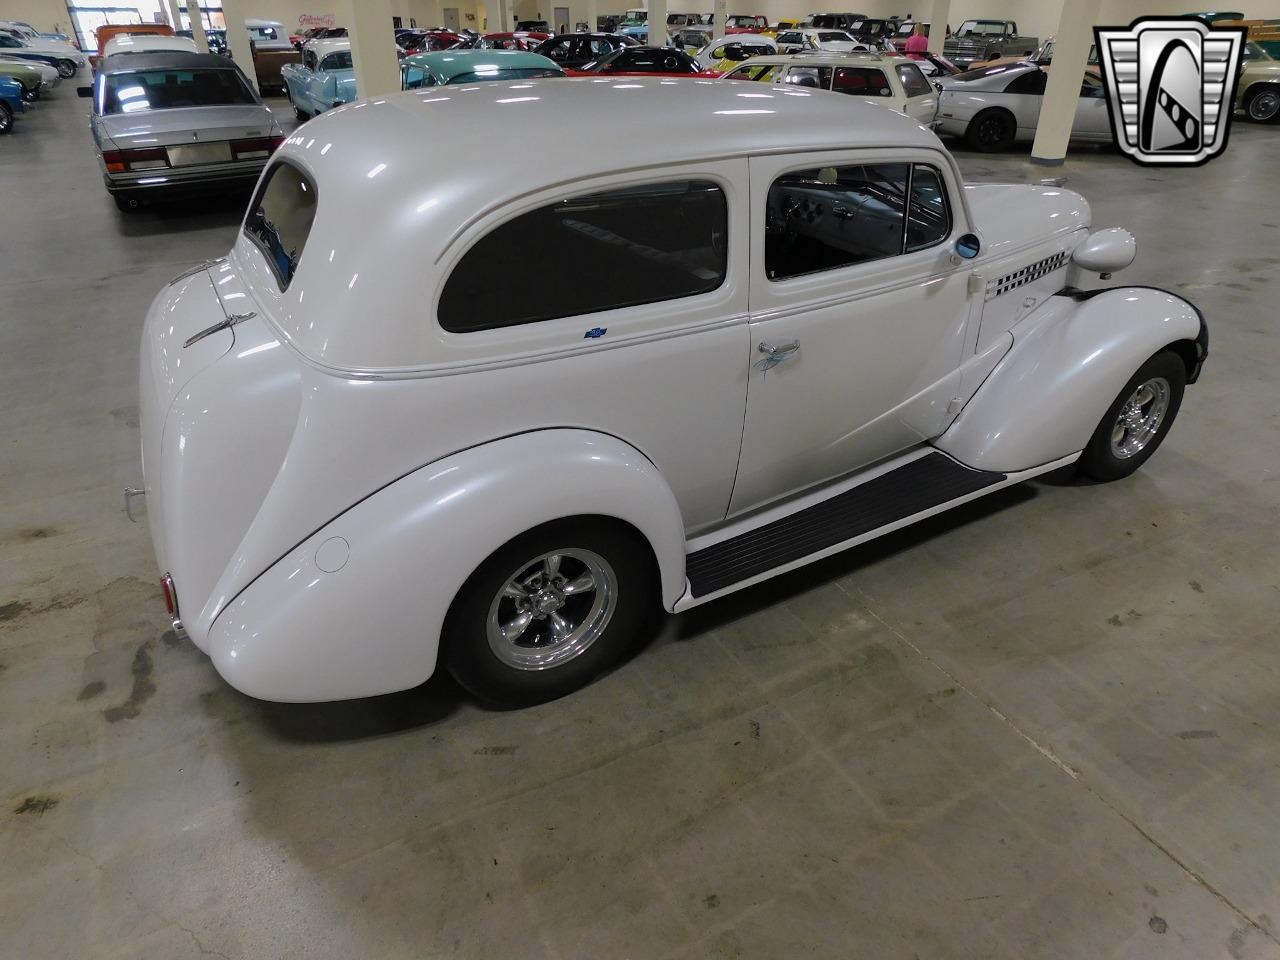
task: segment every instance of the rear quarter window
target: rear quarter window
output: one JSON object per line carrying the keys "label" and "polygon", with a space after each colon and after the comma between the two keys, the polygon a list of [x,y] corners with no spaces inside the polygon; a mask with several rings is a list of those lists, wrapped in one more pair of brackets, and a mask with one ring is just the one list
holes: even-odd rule
{"label": "rear quarter window", "polygon": [[261,251],[271,265],[282,291],[287,289],[295,273],[311,229],[316,210],[317,192],[313,182],[304,172],[287,161],[281,159],[271,167],[253,200],[244,227],[245,234]]}
{"label": "rear quarter window", "polygon": [[[727,269],[727,203],[720,186],[710,181],[694,180],[657,183],[616,189],[563,200],[527,212],[494,228],[463,255],[444,284],[437,312],[441,328],[454,333],[482,331],[693,296],[715,290],[723,283]],[[539,282],[518,285],[494,281],[494,263],[520,264],[520,275],[539,278]]]}

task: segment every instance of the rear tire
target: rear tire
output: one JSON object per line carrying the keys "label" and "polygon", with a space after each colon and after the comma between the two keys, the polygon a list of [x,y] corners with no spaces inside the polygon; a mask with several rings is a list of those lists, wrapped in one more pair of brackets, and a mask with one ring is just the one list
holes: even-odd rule
{"label": "rear tire", "polygon": [[1244,100],[1244,110],[1251,121],[1262,123],[1275,122],[1280,116],[1280,85],[1274,84],[1258,84],[1251,88],[1247,93]]}
{"label": "rear tire", "polygon": [[1013,116],[1005,110],[997,108],[989,108],[979,113],[969,122],[964,138],[971,148],[980,152],[991,153],[1008,149],[1014,143],[1016,135],[1016,122]]}
{"label": "rear tire", "polygon": [[56,62],[56,68],[60,77],[65,80],[74,77],[77,71],[76,63],[68,59],[61,59]]}
{"label": "rear tire", "polygon": [[34,103],[38,101],[40,97],[40,92],[38,87],[36,88],[24,88],[22,94],[22,98],[25,103]]}
{"label": "rear tire", "polygon": [[1097,481],[1105,482],[1124,478],[1137,471],[1162,443],[1178,413],[1184,393],[1187,371],[1182,357],[1167,349],[1148,359],[1125,385],[1103,417],[1077,463],[1078,472]]}
{"label": "rear tire", "polygon": [[609,519],[580,517],[549,522],[516,537],[486,559],[463,586],[449,610],[442,635],[442,658],[457,681],[480,699],[503,706],[529,705],[559,698],[584,686],[615,664],[630,649],[652,610],[656,579],[649,545],[630,527]]}

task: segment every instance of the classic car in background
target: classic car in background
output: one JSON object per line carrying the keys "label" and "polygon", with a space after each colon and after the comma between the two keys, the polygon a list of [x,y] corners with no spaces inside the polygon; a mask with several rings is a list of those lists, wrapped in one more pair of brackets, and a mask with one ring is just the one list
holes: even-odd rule
{"label": "classic car in background", "polygon": [[497,49],[531,51],[535,50],[538,45],[550,38],[551,34],[510,32],[508,33],[492,33],[484,35],[475,44],[475,49]]}
{"label": "classic car in background", "polygon": [[726,17],[723,33],[727,35],[732,35],[742,33],[759,33],[769,28],[768,19],[762,15],[730,15]]}
{"label": "classic car in background", "polygon": [[[940,80],[942,87],[934,129],[940,133],[964,138],[971,148],[985,153],[1006,149],[1016,142],[1034,139],[1050,69],[1028,62],[981,67]],[[1070,138],[1082,141],[1112,143],[1113,139],[1103,83],[1095,73],[1086,71],[1083,76]]]}
{"label": "classic car in background", "polygon": [[1038,38],[1020,35],[1015,20],[971,19],[963,21],[958,29],[944,43],[944,57],[963,68],[982,61],[992,61],[1007,57],[1020,57],[1031,56],[1040,45]]}
{"label": "classic car in background", "polygon": [[564,77],[566,72],[551,59],[526,51],[493,49],[489,50],[454,50],[412,55],[401,61],[402,89],[408,90],[443,85],[505,80],[519,80]]}
{"label": "classic car in background", "polygon": [[1272,58],[1251,41],[1246,43],[1246,49],[1249,54],[1245,61],[1237,87],[1236,107],[1244,112],[1249,119],[1258,122],[1275,122],[1280,119],[1280,62]]}
{"label": "classic car in background", "polygon": [[464,35],[455,31],[420,29],[414,29],[406,31],[397,31],[397,43],[408,53],[421,53],[451,49],[464,42]]}
{"label": "classic car in background", "polygon": [[0,135],[12,133],[15,118],[25,112],[26,108],[23,86],[18,80],[0,74]]}
{"label": "classic car in background", "polygon": [[699,76],[714,78],[719,76],[717,72],[704,71],[692,57],[680,50],[668,47],[624,47],[606,54],[597,60],[569,72],[571,76],[627,75],[632,76]]}
{"label": "classic car in background", "polygon": [[776,54],[778,50],[776,42],[770,37],[759,34],[740,34],[733,36],[725,36],[711,41],[692,55],[700,69],[717,71],[723,74],[738,63],[756,56]]}
{"label": "classic car in background", "polygon": [[280,22],[255,18],[245,17],[245,26],[256,51],[281,50],[289,50],[293,49],[287,28]]}
{"label": "classic car in background", "polygon": [[[1030,477],[1071,467],[1098,481],[1131,475],[1160,447],[1208,351],[1201,314],[1178,295],[1146,286],[1081,289],[1133,261],[1135,238],[1118,228],[1092,232],[1089,202],[1068,189],[1024,184],[964,184],[957,163],[922,124],[893,110],[816,91],[638,78],[625,86],[543,81],[512,110],[510,84],[467,84],[446,98],[424,90],[328,118],[325,137],[288,139],[263,177],[232,249],[218,262],[185,272],[157,295],[143,323],[139,405],[147,515],[172,619],[234,687],[254,697],[295,702],[361,697],[414,687],[443,665],[479,697],[508,704],[545,701],[578,688],[622,659],[657,606],[683,611]],[[608,149],[582,150],[581,130],[609,129]],[[521,149],[494,154],[493,130]]]}
{"label": "classic car in background", "polygon": [[[73,75],[76,69],[85,67],[88,60],[75,44],[65,40],[56,39],[53,35],[40,34],[23,21],[0,20],[0,37],[19,41],[22,49],[36,55],[52,57],[54,66],[58,68],[61,76],[65,79]],[[19,49],[6,44],[0,44],[0,51]],[[74,64],[71,74],[66,72],[66,64]]]}
{"label": "classic car in background", "polygon": [[301,63],[285,64],[279,73],[298,119],[306,119],[353,100],[357,99],[357,88],[349,39],[344,39],[309,40],[303,47]]}
{"label": "classic car in background", "polygon": [[55,68],[62,79],[67,79],[76,75],[77,70],[85,66],[88,61],[79,51],[61,44],[53,46],[57,41],[42,41],[33,43],[10,33],[0,33],[0,56],[12,59],[44,63]]}
{"label": "classic car in background", "polygon": [[151,198],[176,194],[248,188],[257,180],[270,155],[284,138],[281,129],[232,59],[212,54],[151,53],[114,55],[101,61],[92,86],[79,88],[80,95],[93,98],[90,126],[106,188],[122,211],[132,210]]}
{"label": "classic car in background", "polygon": [[789,85],[829,90],[875,100],[878,104],[901,111],[921,123],[928,124],[934,120],[939,105],[939,92],[922,72],[918,63],[905,57],[886,57],[876,53],[864,54],[853,53],[844,55],[806,54],[765,56],[751,58],[725,74],[725,79],[758,81],[775,85]]}
{"label": "classic car in background", "polygon": [[[926,37],[932,25],[928,22],[920,22],[908,19],[898,23],[896,28],[889,40],[897,51],[905,51],[906,41],[914,34],[916,26],[923,26]],[[951,37],[951,31],[948,24],[945,37]]]}
{"label": "classic car in background", "polygon": [[776,40],[779,53],[805,53],[817,51],[824,51],[837,53],[862,52],[869,50],[869,45],[855,39],[846,31],[835,29],[806,28],[779,33]]}
{"label": "classic car in background", "polygon": [[33,103],[39,100],[44,91],[52,89],[61,79],[58,75],[56,69],[34,61],[10,60],[0,57],[0,78],[16,81],[21,87],[21,99],[27,103]]}
{"label": "classic car in background", "polygon": [[600,58],[613,51],[628,46],[638,46],[640,42],[631,37],[615,34],[598,34],[581,33],[555,36],[538,45],[533,51],[554,61],[564,69],[577,69]]}

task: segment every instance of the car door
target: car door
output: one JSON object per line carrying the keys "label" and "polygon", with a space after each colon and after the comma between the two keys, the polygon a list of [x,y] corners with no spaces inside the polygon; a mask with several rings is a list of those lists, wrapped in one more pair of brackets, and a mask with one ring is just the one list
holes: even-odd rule
{"label": "car door", "polygon": [[929,124],[935,119],[939,103],[937,88],[926,78],[916,63],[899,63],[894,68],[905,99],[902,109],[907,114],[922,123]]}
{"label": "car door", "polygon": [[1072,130],[1072,136],[1081,139],[1100,141],[1110,141],[1112,137],[1110,121],[1105,96],[1105,91],[1100,80],[1087,72],[1083,77]]}
{"label": "car door", "polygon": [[960,380],[959,368],[970,309],[969,271],[954,251],[955,238],[967,231],[957,175],[945,152],[920,149],[828,152],[750,158],[752,210],[749,387],[741,456],[729,512],[738,513],[853,471],[939,434],[945,427]]}

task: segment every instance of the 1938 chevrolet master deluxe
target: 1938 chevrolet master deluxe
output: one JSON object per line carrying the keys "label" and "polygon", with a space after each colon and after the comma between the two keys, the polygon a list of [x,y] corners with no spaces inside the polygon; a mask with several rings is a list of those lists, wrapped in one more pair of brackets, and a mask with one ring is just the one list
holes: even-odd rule
{"label": "1938 chevrolet master deluxe", "polygon": [[[847,97],[718,81],[625,78],[626,83],[558,79],[440,88],[339,107],[298,130],[273,157],[231,253],[176,279],[158,294],[146,319],[141,358],[142,446],[149,521],[172,615],[233,686],[255,697],[291,701],[351,698],[414,687],[443,663],[473,692],[498,702],[532,702],[566,694],[617,661],[655,603],[679,612],[1018,481],[1070,464],[1103,481],[1131,474],[1160,444],[1207,352],[1207,332],[1197,309],[1175,295],[1147,287],[1079,290],[1086,274],[1108,274],[1133,260],[1133,237],[1118,229],[1090,233],[1090,207],[1080,195],[1054,186],[966,185],[936,136],[903,115],[867,103],[851,124]],[[492,154],[490,130],[503,129],[538,165]],[[586,151],[567,124],[611,132]]]}

